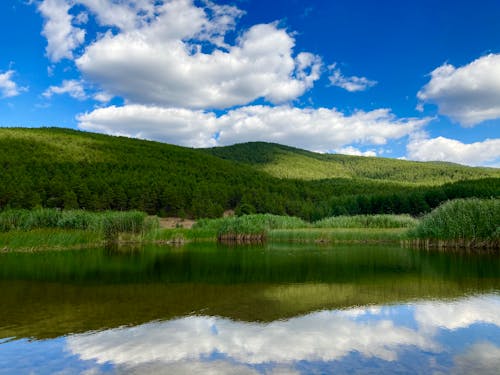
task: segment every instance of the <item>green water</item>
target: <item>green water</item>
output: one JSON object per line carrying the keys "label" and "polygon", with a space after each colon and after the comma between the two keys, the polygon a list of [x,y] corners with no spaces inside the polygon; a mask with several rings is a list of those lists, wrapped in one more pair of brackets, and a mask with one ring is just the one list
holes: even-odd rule
{"label": "green water", "polygon": [[396,304],[415,300],[446,299],[500,290],[500,257],[493,255],[465,255],[408,250],[393,246],[343,246],[327,247],[276,245],[257,247],[227,247],[210,244],[193,244],[181,248],[165,247],[147,247],[139,249],[101,249],[36,253],[10,253],[0,255],[0,282],[2,314],[0,323],[0,338],[52,338],[68,334],[140,324],[155,320],[167,320],[175,317],[199,314],[224,317],[241,321],[269,322],[278,319],[284,319],[326,309],[345,309],[355,306]]}

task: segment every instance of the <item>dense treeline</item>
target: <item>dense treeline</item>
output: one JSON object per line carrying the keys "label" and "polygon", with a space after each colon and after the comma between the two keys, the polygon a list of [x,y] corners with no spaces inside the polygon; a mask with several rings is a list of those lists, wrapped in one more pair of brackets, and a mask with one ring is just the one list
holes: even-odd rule
{"label": "dense treeline", "polygon": [[203,151],[146,141],[59,129],[0,129],[0,209],[42,207],[72,209],[81,208],[92,211],[137,209],[152,214],[194,217],[219,217],[226,209],[235,209],[237,213],[268,213],[293,215],[311,221],[334,215],[387,213],[420,215],[449,199],[471,197],[487,198],[500,196],[500,178],[488,178],[450,183],[438,186],[429,186],[392,181],[388,182],[359,177],[316,180],[280,179],[244,163],[226,160]]}
{"label": "dense treeline", "polygon": [[444,183],[462,180],[475,179],[491,177],[500,177],[500,170],[491,168],[474,168],[452,163],[440,162],[419,162],[377,157],[364,157],[336,154],[320,154],[277,144],[258,142],[252,142],[225,147],[218,147],[204,150],[206,152],[224,159],[235,161],[254,166],[256,168],[267,172],[275,177],[314,180],[343,177],[348,178],[365,178],[375,180],[393,181],[403,183],[430,185],[440,185]]}

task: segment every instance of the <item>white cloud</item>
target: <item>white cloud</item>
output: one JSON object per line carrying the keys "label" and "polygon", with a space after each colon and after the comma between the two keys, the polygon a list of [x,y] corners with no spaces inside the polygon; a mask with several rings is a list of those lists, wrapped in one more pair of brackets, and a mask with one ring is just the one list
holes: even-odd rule
{"label": "white cloud", "polygon": [[50,86],[42,95],[47,98],[51,97],[55,94],[59,95],[62,94],[67,94],[72,97],[78,100],[84,100],[88,98],[83,87],[82,81],[76,80],[64,80],[61,86]]}
{"label": "white cloud", "polygon": [[430,119],[396,119],[387,108],[368,112],[360,111],[348,116],[334,109],[321,108],[315,109],[302,109],[286,106],[251,106],[238,108],[218,117],[213,112],[139,105],[126,105],[122,107],[113,106],[78,115],[79,127],[84,130],[164,141],[170,143],[200,147],[231,144],[250,141],[262,141],[275,142],[322,152],[326,152],[339,149],[353,143],[375,145],[385,144],[388,140],[401,138],[418,130],[427,123]]}
{"label": "white cloud", "polygon": [[79,25],[82,25],[87,23],[89,19],[89,16],[87,12],[80,12],[74,19],[75,23]]}
{"label": "white cloud", "polygon": [[[76,60],[77,66],[86,78],[98,84],[109,93],[123,97],[130,103],[199,109],[222,108],[247,104],[259,98],[263,98],[273,103],[280,103],[292,100],[302,95],[320,77],[321,58],[306,52],[293,56],[294,39],[286,30],[278,28],[276,24],[256,24],[244,32],[230,45],[224,39],[226,32],[234,27],[236,20],[242,13],[234,7],[215,5],[209,2],[205,8],[196,7],[191,0],[174,0],[155,7],[155,17],[146,22],[138,22],[129,6],[120,21],[115,19],[120,14],[97,9],[98,1],[81,1],[88,5],[91,11],[95,11],[103,24],[119,24],[122,30],[117,34],[108,33],[87,47],[83,55]],[[202,47],[203,41],[210,41],[210,49]],[[104,15],[108,15],[114,19],[103,19]]]}
{"label": "white cloud", "polygon": [[51,61],[56,62],[64,58],[73,59],[73,50],[82,44],[85,38],[85,31],[72,25],[73,16],[68,13],[71,7],[68,1],[64,0],[44,0],[39,4],[38,9],[45,19],[42,35],[46,37],[47,43],[46,52]]}
{"label": "white cloud", "polygon": [[451,118],[465,126],[472,126],[486,120],[500,118],[500,54],[491,54],[475,60],[467,65],[457,68],[449,64],[444,64],[434,70],[431,74],[431,80],[417,94],[418,99],[423,103],[434,103],[438,105],[440,113]]}
{"label": "white cloud", "polygon": [[76,0],[76,2],[87,7],[91,12],[95,14],[100,25],[117,27],[122,30],[132,30],[148,23],[155,15],[156,6],[155,5],[155,1],[149,0],[120,0],[116,1],[88,0]]}
{"label": "white cloud", "polygon": [[[241,365],[230,363],[220,360],[208,362],[189,360],[170,363],[159,363],[155,362],[149,363],[143,363],[131,366],[129,365],[115,367],[114,373],[118,374],[137,375],[149,374],[162,375],[169,375],[173,374],[186,375],[258,375],[262,373],[245,365]],[[291,371],[285,375],[294,375],[299,373]],[[267,372],[265,374],[274,375],[276,372]]]}
{"label": "white cloud", "polygon": [[486,295],[484,296],[471,297],[449,302],[439,302],[435,301],[418,304],[415,308],[415,319],[420,326],[420,330],[428,332],[432,332],[439,329],[455,330],[461,328],[466,328],[475,323],[489,323],[500,327],[500,299],[495,295]]}
{"label": "white cloud", "polygon": [[329,77],[330,82],[333,86],[337,86],[342,88],[350,92],[364,91],[376,85],[377,81],[366,79],[368,78],[353,76],[347,77],[342,74],[339,68],[337,68],[337,64],[333,64],[328,67],[331,71],[331,75]]}
{"label": "white cloud", "polygon": [[101,91],[102,92],[98,92],[93,95],[93,99],[102,103],[106,103],[110,101],[113,97],[113,96],[105,92]]}
{"label": "white cloud", "polygon": [[407,155],[409,159],[423,161],[446,161],[469,165],[485,165],[497,161],[500,157],[500,139],[487,139],[481,142],[477,142],[468,144],[456,140],[443,137],[431,138],[424,136],[413,136],[407,145]]}
{"label": "white cloud", "polygon": [[373,157],[377,156],[377,155],[376,151],[372,150],[364,151],[364,152],[354,147],[350,146],[338,149],[335,150],[336,153],[348,155],[361,156]]}
{"label": "white cloud", "polygon": [[14,97],[18,95],[22,92],[28,89],[24,87],[20,87],[11,79],[15,73],[13,70],[9,70],[3,73],[0,73],[0,93],[2,98]]}
{"label": "white cloud", "polygon": [[497,375],[500,368],[500,348],[488,342],[483,342],[472,345],[470,349],[464,353],[455,357],[454,360],[455,366],[452,370],[451,373],[458,375],[465,374]]}
{"label": "white cloud", "polygon": [[115,135],[120,135],[138,138],[157,140],[175,144],[193,147],[209,147],[215,145],[214,135],[216,131],[216,118],[215,114],[176,108],[153,107],[138,105],[128,105],[121,107],[112,106],[97,109],[89,113],[83,114],[77,117],[80,129]]}
{"label": "white cloud", "polygon": [[68,349],[83,360],[94,360],[98,363],[110,362],[121,365],[135,365],[154,362],[167,363],[183,362],[188,360],[195,361],[208,357],[213,353],[218,353],[237,363],[253,364],[272,363],[290,364],[299,361],[328,361],[340,359],[354,350],[367,357],[375,357],[390,361],[396,360],[398,349],[402,346],[413,346],[430,351],[434,350],[438,347],[431,341],[412,329],[394,325],[389,319],[373,322],[357,322],[334,312],[323,311],[285,321],[278,320],[268,324],[239,322],[221,318],[197,316],[183,318],[165,322],[156,322],[135,327],[114,329],[95,333],[71,336],[67,338]]}

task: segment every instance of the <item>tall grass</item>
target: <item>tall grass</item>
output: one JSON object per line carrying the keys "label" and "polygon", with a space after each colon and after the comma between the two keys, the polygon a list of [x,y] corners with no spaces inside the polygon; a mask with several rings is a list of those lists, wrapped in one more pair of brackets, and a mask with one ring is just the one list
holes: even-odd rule
{"label": "tall grass", "polygon": [[450,201],[440,206],[423,218],[418,226],[407,233],[409,238],[417,241],[422,240],[444,246],[465,247],[491,247],[498,248],[500,244],[500,199],[489,199],[483,200],[474,198],[472,199],[462,199]]}
{"label": "tall grass", "polygon": [[408,215],[397,215],[381,214],[379,215],[366,215],[344,216],[338,216],[326,218],[313,223],[313,227],[318,228],[412,228],[418,224],[418,220]]}
{"label": "tall grass", "polygon": [[269,241],[282,242],[317,243],[399,243],[406,230],[405,228],[307,228],[309,229],[285,230],[273,230],[269,232],[268,237]]}
{"label": "tall grass", "polygon": [[0,251],[12,250],[19,251],[36,251],[50,249],[66,249],[78,247],[89,247],[102,245],[103,240],[93,232],[82,230],[71,230],[47,228],[35,229],[29,231],[21,230],[14,230],[6,232],[0,232]]}
{"label": "tall grass", "polygon": [[255,214],[253,215],[236,216],[217,219],[203,219],[198,221],[193,227],[194,232],[202,232],[206,234],[210,233],[219,239],[234,240],[256,239],[261,240],[265,238],[270,230],[277,229],[287,229],[308,228],[310,224],[297,217],[272,215],[270,214]]}
{"label": "tall grass", "polygon": [[311,224],[297,217],[281,216],[266,214],[256,214],[237,217],[231,217],[216,219],[206,219],[198,221],[192,229],[196,232],[204,233],[205,237],[210,234],[220,240],[262,240],[266,238],[275,241],[324,241],[328,242],[337,241],[372,241],[399,240],[403,229],[415,226],[419,221],[406,215],[376,215],[372,216],[366,215],[331,217]]}
{"label": "tall grass", "polygon": [[137,211],[118,211],[90,212],[82,210],[71,210],[63,211],[55,209],[43,209],[27,210],[7,210],[0,213],[0,232],[19,231],[30,231],[40,229],[54,229],[75,230],[95,232],[104,235],[105,240],[114,240],[118,238],[119,233],[128,233],[137,234],[155,231],[158,227],[157,219],[147,218],[145,213]]}

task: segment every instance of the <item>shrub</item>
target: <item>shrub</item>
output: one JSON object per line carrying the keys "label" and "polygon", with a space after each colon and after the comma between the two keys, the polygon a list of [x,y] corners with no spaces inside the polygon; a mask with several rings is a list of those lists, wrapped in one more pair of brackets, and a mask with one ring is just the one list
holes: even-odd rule
{"label": "shrub", "polygon": [[500,230],[500,199],[486,199],[484,200],[474,198],[470,199],[460,199],[447,202],[437,208],[423,218],[418,226],[409,232],[409,237],[419,239],[446,240],[467,240],[471,241],[484,240],[498,241]]}

